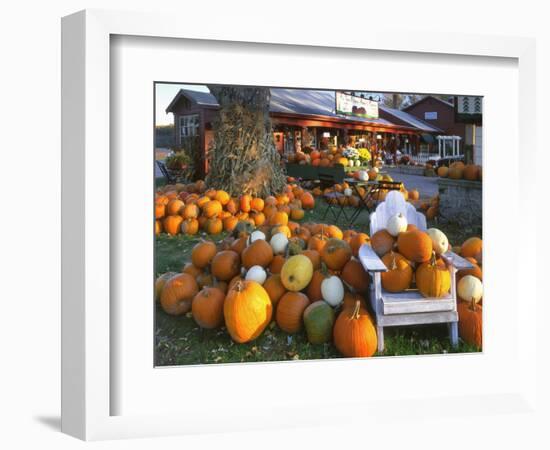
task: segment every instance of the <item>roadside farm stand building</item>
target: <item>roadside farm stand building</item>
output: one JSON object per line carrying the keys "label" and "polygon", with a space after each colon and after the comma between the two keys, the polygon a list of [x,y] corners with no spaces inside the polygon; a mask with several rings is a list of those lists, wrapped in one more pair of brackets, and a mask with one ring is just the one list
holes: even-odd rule
{"label": "roadside farm stand building", "polygon": [[[444,134],[442,130],[402,111],[379,106],[379,119],[374,119],[337,115],[335,111],[335,91],[271,88],[270,114],[273,127],[275,144],[281,155],[288,155],[305,146],[321,148],[330,144],[337,145],[348,141],[374,148],[378,151],[385,150],[391,152],[398,149],[403,153],[415,155],[433,150],[436,135]],[[219,106],[214,96],[209,93],[181,89],[165,111],[174,114],[176,148],[192,149],[196,154],[197,175],[202,177],[208,170],[207,163],[207,152],[213,141],[213,125],[218,113]]]}

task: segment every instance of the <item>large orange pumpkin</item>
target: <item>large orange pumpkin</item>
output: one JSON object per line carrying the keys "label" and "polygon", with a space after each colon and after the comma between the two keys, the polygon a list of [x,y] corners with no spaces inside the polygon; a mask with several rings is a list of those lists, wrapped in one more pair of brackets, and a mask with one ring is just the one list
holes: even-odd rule
{"label": "large orange pumpkin", "polygon": [[277,305],[276,316],[277,325],[284,331],[291,334],[298,332],[302,329],[303,322],[302,317],[304,311],[310,303],[309,299],[305,294],[298,292],[286,292],[280,299]]}
{"label": "large orange pumpkin", "polygon": [[393,249],[396,241],[394,237],[385,229],[380,229],[375,233],[371,236],[370,243],[372,248],[378,256],[382,257]]}
{"label": "large orange pumpkin", "polygon": [[181,273],[169,279],[165,284],[161,292],[160,301],[162,307],[165,312],[172,315],[179,315],[187,313],[191,308],[192,300],[198,292],[198,287],[197,283],[193,277],[186,273]]}
{"label": "large orange pumpkin", "polygon": [[351,357],[370,357],[376,352],[377,346],[377,337],[376,330],[370,317],[366,309],[361,308],[361,301],[357,301],[353,308],[344,308],[336,320],[333,331],[333,340],[336,347],[344,356]]}
{"label": "large orange pumpkin", "polygon": [[285,212],[281,211],[277,211],[272,214],[269,218],[269,225],[273,226],[278,225],[282,225],[286,226],[288,223],[288,214]]}
{"label": "large orange pumpkin", "polygon": [[216,216],[220,213],[221,213],[223,209],[222,205],[219,201],[215,200],[212,200],[207,203],[202,208],[203,212],[206,217],[211,218]]}
{"label": "large orange pumpkin", "polygon": [[241,257],[243,266],[248,270],[251,267],[255,265],[259,265],[265,268],[272,262],[273,258],[273,251],[271,245],[262,239],[258,239],[251,244],[242,251]]}
{"label": "large orange pumpkin", "polygon": [[475,346],[480,350],[482,347],[482,306],[478,305],[475,301],[469,302],[459,301],[457,307],[459,319],[458,327],[460,337],[467,343]]}
{"label": "large orange pumpkin", "polygon": [[184,234],[191,235],[195,235],[198,231],[199,227],[199,223],[198,220],[193,218],[189,218],[189,219],[184,220],[181,225],[181,232]]}
{"label": "large orange pumpkin", "polygon": [[221,233],[223,230],[223,223],[221,219],[215,218],[211,218],[206,221],[204,229],[209,234],[213,234],[213,235]]}
{"label": "large orange pumpkin", "polygon": [[211,264],[211,271],[213,276],[222,281],[228,281],[240,273],[240,257],[238,253],[232,250],[226,250],[218,253],[213,257]]}
{"label": "large orange pumpkin", "polygon": [[432,252],[431,262],[425,262],[418,267],[415,275],[417,288],[424,297],[433,298],[437,298],[445,296],[449,292],[451,285],[451,274],[445,265],[442,261],[438,262],[436,260],[435,252]]}
{"label": "large orange pumpkin", "polygon": [[256,197],[252,199],[250,205],[252,210],[259,212],[263,211],[265,204],[265,203],[263,199],[259,197]]}
{"label": "large orange pumpkin", "polygon": [[398,251],[408,260],[420,263],[427,261],[431,258],[433,247],[432,241],[430,237],[427,233],[417,229],[413,229],[408,231],[403,232],[398,235],[397,242]]}
{"label": "large orange pumpkin", "polygon": [[196,219],[199,215],[200,211],[199,207],[195,204],[191,203],[186,205],[185,206],[182,212],[182,215],[187,219]]}
{"label": "large orange pumpkin", "polygon": [[168,204],[166,205],[165,212],[166,215],[176,215],[180,213],[180,212],[184,207],[184,202],[178,199],[172,199],[174,200],[170,200]]}
{"label": "large orange pumpkin", "polygon": [[412,282],[413,272],[410,262],[398,253],[391,251],[382,257],[382,261],[389,270],[381,273],[381,282],[384,289],[390,292],[401,292],[409,288]]}
{"label": "large orange pumpkin", "polygon": [[230,197],[229,195],[226,191],[220,190],[218,190],[215,195],[214,198],[216,200],[222,205],[228,205],[226,204],[230,201]]}
{"label": "large orange pumpkin", "polygon": [[194,246],[191,253],[191,260],[194,266],[200,269],[204,268],[210,264],[217,252],[216,245],[211,241],[201,241]]}
{"label": "large orange pumpkin", "polygon": [[364,269],[362,265],[359,261],[355,259],[350,259],[345,265],[342,270],[341,275],[342,280],[350,286],[356,291],[360,293],[365,293],[368,291],[370,280],[370,276]]}
{"label": "large orange pumpkin", "polygon": [[315,202],[314,198],[311,193],[307,192],[305,192],[301,195],[300,200],[302,204],[302,208],[307,210],[309,209],[313,209],[315,205]]}
{"label": "large orange pumpkin", "polygon": [[194,298],[192,304],[192,314],[195,321],[201,328],[212,329],[221,326],[223,322],[223,307],[225,298],[225,294],[221,289],[214,287],[204,287]]}
{"label": "large orange pumpkin", "polygon": [[164,217],[165,215],[165,211],[166,207],[164,203],[157,201],[155,204],[155,217],[156,219],[160,219]]}
{"label": "large orange pumpkin", "polygon": [[224,318],[227,329],[232,339],[238,343],[243,343],[251,341],[257,338],[263,331],[270,321],[272,316],[272,304],[268,294],[264,288],[258,283],[254,281],[248,281],[237,280],[229,290],[224,303]]}

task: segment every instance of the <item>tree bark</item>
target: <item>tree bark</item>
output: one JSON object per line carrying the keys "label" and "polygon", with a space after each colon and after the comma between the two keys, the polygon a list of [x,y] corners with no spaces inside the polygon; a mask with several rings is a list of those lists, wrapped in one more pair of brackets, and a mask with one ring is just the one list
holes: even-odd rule
{"label": "tree bark", "polygon": [[214,145],[210,152],[209,171],[206,181],[209,187],[226,190],[232,195],[250,194],[265,197],[265,196],[282,192],[286,182],[279,155],[274,144],[271,120],[269,114],[270,92],[269,88],[255,88],[208,85],[209,89],[220,105],[219,116],[214,125]]}

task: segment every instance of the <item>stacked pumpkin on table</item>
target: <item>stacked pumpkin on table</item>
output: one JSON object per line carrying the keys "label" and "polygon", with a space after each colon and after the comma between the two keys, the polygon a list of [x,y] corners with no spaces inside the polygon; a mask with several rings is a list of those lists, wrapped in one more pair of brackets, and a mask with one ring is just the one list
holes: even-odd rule
{"label": "stacked pumpkin on table", "polygon": [[470,164],[465,164],[460,161],[452,163],[449,167],[445,166],[442,166],[437,169],[437,175],[443,178],[447,178],[458,180],[462,179],[472,181],[482,181],[482,167],[478,165]]}
{"label": "stacked pumpkin on table", "polygon": [[216,245],[211,241],[201,241],[192,250],[191,261],[184,266],[181,273],[162,274],[156,281],[157,298],[165,313],[179,315],[191,312],[194,319],[201,328],[216,328],[224,325],[234,342],[243,343],[256,339],[273,319],[283,332],[291,334],[304,330],[310,343],[319,344],[331,341],[344,356],[373,356],[377,347],[376,331],[367,309],[364,296],[368,293],[370,279],[357,258],[359,246],[370,241],[368,235],[350,230],[344,232],[334,225],[288,223],[284,225],[262,226],[254,231],[242,221],[231,235]]}
{"label": "stacked pumpkin on table", "polygon": [[195,183],[185,184],[166,185],[157,192],[155,198],[155,231],[157,235],[164,231],[172,236],[178,234],[195,235],[201,230],[208,234],[218,234],[224,231],[232,231],[240,220],[259,227],[265,223],[283,222],[290,220],[301,220],[305,214],[304,210],[312,209],[316,203],[312,194],[304,190],[295,184],[288,184],[283,193],[273,196],[269,196],[264,199],[245,194],[238,197],[232,197],[226,192],[222,190],[208,189],[205,183],[200,180]]}

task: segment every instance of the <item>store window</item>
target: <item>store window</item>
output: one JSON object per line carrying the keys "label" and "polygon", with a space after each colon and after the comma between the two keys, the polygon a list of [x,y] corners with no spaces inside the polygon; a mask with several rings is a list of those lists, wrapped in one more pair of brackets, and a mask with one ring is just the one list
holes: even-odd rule
{"label": "store window", "polygon": [[180,136],[183,138],[199,136],[199,114],[193,114],[191,115],[185,115],[180,117]]}

